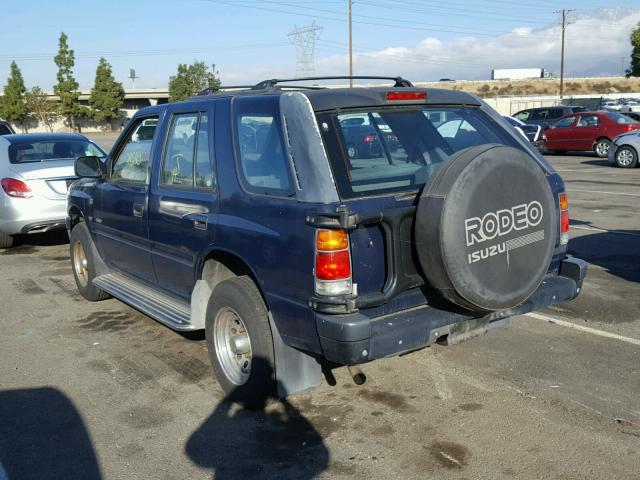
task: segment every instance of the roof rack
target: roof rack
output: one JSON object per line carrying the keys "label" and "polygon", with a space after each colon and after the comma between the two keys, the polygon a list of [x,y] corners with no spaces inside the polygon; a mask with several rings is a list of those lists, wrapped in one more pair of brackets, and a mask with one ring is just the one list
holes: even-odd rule
{"label": "roof rack", "polygon": [[386,80],[391,80],[395,82],[394,87],[406,87],[410,88],[414,85],[409,81],[399,76],[395,77],[379,76],[320,76],[318,77],[305,77],[286,79],[271,79],[260,82],[251,88],[254,89],[269,89],[274,88],[277,84],[301,81],[322,80],[359,80],[363,79]]}
{"label": "roof rack", "polygon": [[320,76],[316,77],[305,77],[286,79],[270,79],[262,81],[254,85],[238,85],[214,87],[207,88],[199,92],[196,96],[202,96],[209,95],[220,92],[222,90],[238,89],[253,90],[266,90],[278,88],[287,89],[309,89],[313,90],[326,88],[319,86],[288,86],[279,84],[286,83],[304,81],[327,80],[359,80],[363,79],[372,80],[391,80],[395,82],[393,87],[403,87],[412,88],[414,85],[409,81],[399,76],[395,77],[379,76]]}

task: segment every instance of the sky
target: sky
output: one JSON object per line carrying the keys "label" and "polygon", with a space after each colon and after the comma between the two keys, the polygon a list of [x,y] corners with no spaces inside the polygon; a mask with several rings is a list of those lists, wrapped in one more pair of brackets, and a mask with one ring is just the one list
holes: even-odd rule
{"label": "sky", "polygon": [[[130,89],[129,69],[136,70],[135,88],[166,88],[169,77],[176,72],[178,64],[200,60],[215,66],[224,85],[255,83],[261,79],[296,76],[297,53],[289,35],[294,29],[315,24],[318,28],[314,52],[315,75],[348,75],[348,0],[154,0],[68,1],[34,0],[15,2],[2,0],[3,21],[0,30],[0,86],[6,84],[11,60],[15,60],[22,71],[27,87],[38,86],[49,91],[55,82],[56,68],[52,60],[57,51],[60,32],[65,32],[76,55],[75,75],[82,89],[91,89],[99,57],[103,56],[111,63],[116,79]],[[524,2],[520,0],[353,0],[354,75],[400,75],[416,82],[447,78],[476,80],[489,79],[493,68],[540,67],[559,74],[560,53],[560,8],[570,9],[566,34],[565,76],[616,76],[628,65],[631,51],[629,34],[640,21],[640,0],[581,0]]]}

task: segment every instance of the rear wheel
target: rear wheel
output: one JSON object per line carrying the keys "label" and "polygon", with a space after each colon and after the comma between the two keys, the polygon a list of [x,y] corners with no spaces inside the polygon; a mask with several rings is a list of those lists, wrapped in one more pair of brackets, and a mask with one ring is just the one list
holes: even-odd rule
{"label": "rear wheel", "polygon": [[0,248],[9,248],[13,246],[14,239],[13,236],[7,234],[3,232],[0,232]]}
{"label": "rear wheel", "polygon": [[608,156],[608,152],[611,145],[611,141],[606,138],[598,139],[594,145],[594,151],[598,157],[602,158],[606,158]]}
{"label": "rear wheel", "polygon": [[248,406],[258,408],[264,405],[267,399],[275,396],[275,386],[274,349],[267,308],[254,282],[247,275],[222,281],[214,290],[209,301],[205,328],[209,355],[217,380],[229,399],[244,403]]}
{"label": "rear wheel", "polygon": [[619,148],[615,155],[615,162],[618,167],[623,168],[633,168],[637,166],[638,162],[638,154],[632,147],[624,146]]}
{"label": "rear wheel", "polygon": [[81,222],[76,225],[71,232],[70,239],[70,255],[73,273],[79,293],[86,299],[90,301],[100,301],[111,297],[108,293],[92,284],[96,273],[93,243],[87,227],[85,223]]}

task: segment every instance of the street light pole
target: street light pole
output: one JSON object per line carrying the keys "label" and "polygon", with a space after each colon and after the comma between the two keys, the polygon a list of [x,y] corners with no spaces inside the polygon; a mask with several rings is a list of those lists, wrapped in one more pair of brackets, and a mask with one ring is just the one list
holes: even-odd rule
{"label": "street light pole", "polygon": [[352,0],[348,0],[349,27],[349,77],[350,75],[349,83],[351,89],[353,86],[353,69],[352,46]]}

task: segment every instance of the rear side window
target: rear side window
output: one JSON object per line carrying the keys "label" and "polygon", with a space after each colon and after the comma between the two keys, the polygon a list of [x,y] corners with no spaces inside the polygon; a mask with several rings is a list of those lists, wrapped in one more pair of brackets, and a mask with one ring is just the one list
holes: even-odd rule
{"label": "rear side window", "polygon": [[158,116],[144,119],[138,119],[129,131],[122,147],[112,162],[112,167],[111,180],[142,184],[147,183],[149,163],[153,140],[157,124]]}
{"label": "rear side window", "polygon": [[581,115],[579,120],[577,124],[578,127],[592,127],[599,126],[600,122],[598,116],[594,115]]}
{"label": "rear side window", "polygon": [[292,194],[292,187],[289,163],[284,153],[282,128],[278,110],[277,97],[243,98],[235,98],[234,105],[238,172],[244,187],[250,192],[267,195],[288,196]]}
{"label": "rear side window", "polygon": [[532,112],[529,110],[525,110],[515,114],[514,117],[515,118],[524,122],[532,118]]}
{"label": "rear side window", "polygon": [[421,108],[410,107],[388,109],[384,108],[345,113],[327,113],[318,116],[319,125],[342,197],[355,197],[389,192],[418,189],[424,185],[452,154],[469,147],[491,143],[503,144],[519,148],[517,143],[509,133],[477,108]]}
{"label": "rear side window", "polygon": [[0,135],[5,135],[10,134],[12,133],[8,126],[7,126],[4,124],[0,123]]}

